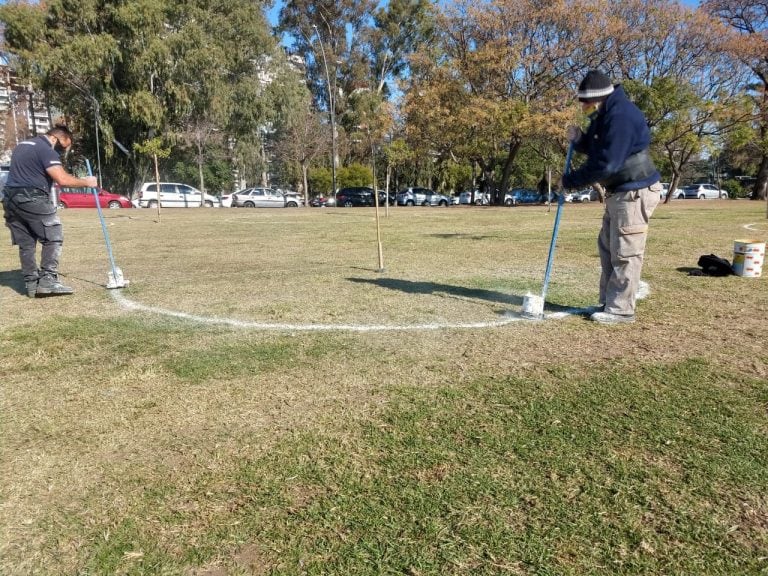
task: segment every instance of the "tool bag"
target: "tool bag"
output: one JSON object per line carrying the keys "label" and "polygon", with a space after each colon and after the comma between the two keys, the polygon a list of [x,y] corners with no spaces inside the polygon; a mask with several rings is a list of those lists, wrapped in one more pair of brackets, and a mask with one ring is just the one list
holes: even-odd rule
{"label": "tool bag", "polygon": [[726,276],[734,274],[731,264],[727,259],[711,254],[708,255],[702,255],[699,259],[697,264],[701,267],[704,275],[711,276]]}

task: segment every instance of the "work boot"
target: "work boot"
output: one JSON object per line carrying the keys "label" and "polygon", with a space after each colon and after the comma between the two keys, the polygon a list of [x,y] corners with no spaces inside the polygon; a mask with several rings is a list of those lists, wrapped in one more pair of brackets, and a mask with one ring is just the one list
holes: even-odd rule
{"label": "work boot", "polygon": [[636,320],[634,315],[626,315],[614,314],[606,312],[596,312],[591,315],[590,319],[601,324],[608,324],[612,325],[615,324],[632,323]]}
{"label": "work boot", "polygon": [[70,287],[61,284],[56,276],[44,276],[38,280],[35,296],[40,297],[64,295],[72,294],[75,291]]}
{"label": "work boot", "polygon": [[38,285],[38,279],[33,281],[25,281],[27,296],[33,298],[35,297]]}

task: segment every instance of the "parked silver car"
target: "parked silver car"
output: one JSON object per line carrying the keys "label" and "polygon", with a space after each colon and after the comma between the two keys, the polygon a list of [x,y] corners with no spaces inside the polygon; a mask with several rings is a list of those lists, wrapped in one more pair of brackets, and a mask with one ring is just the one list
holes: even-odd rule
{"label": "parked silver car", "polygon": [[577,202],[586,203],[599,200],[599,194],[595,189],[590,186],[584,189],[574,192],[574,195],[572,199],[573,202]]}
{"label": "parked silver car", "polygon": [[237,192],[232,195],[232,207],[258,208],[283,207],[297,207],[302,204],[300,197],[287,195],[280,191],[270,188],[255,187],[242,190]]}
{"label": "parked silver car", "polygon": [[426,188],[416,187],[411,187],[400,191],[397,195],[396,198],[397,205],[402,206],[408,206],[425,205],[427,196],[433,194],[432,190]]}
{"label": "parked silver car", "polygon": [[[713,184],[707,183],[698,183],[681,188],[685,199],[716,199],[720,198],[725,199],[729,197],[728,192],[719,188]],[[677,198],[680,198],[679,191],[678,192]]]}
{"label": "parked silver car", "polygon": [[431,206],[450,206],[452,202],[451,198],[443,194],[432,192],[426,195],[424,205]]}

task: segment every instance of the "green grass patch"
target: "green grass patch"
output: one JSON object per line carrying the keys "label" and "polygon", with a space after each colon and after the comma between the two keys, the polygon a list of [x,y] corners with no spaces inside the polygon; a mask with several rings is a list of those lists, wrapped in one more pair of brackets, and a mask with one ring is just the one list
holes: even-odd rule
{"label": "green grass patch", "polygon": [[[104,290],[105,263],[83,247],[103,246],[100,230],[87,210],[62,212],[68,239],[62,271],[76,293],[67,298],[26,299],[14,251],[0,251],[0,374],[0,573],[7,576],[97,574],[181,574],[188,576],[287,574],[723,574],[766,574],[768,356],[766,352],[768,297],[764,279],[692,277],[686,273],[703,253],[730,256],[734,238],[765,235],[764,207],[751,202],[687,201],[659,207],[652,223],[643,276],[651,289],[632,326],[598,326],[579,316],[543,322],[513,322],[494,328],[438,328],[443,323],[482,326],[520,310],[524,293],[540,291],[554,216],[544,207],[434,210],[394,209],[382,222],[385,273],[377,271],[373,210],[167,210],[160,224],[149,210],[110,220],[116,256],[132,285],[121,293]],[[566,206],[548,296],[548,310],[597,303],[599,270],[595,247],[602,206]],[[338,331],[316,332],[256,328],[277,320],[287,325],[337,324]],[[432,327],[353,333],[342,326]],[[231,327],[194,318],[232,319]]]}
{"label": "green grass patch", "polygon": [[[269,574],[761,574],[768,568],[766,509],[768,446],[765,435],[766,387],[762,381],[728,373],[701,359],[664,366],[603,366],[580,378],[502,378],[427,390],[417,387],[402,387],[392,397],[388,409],[340,445],[331,437],[304,433],[279,445],[265,457],[235,463],[221,490],[197,495],[221,505],[208,533],[186,546],[182,556],[152,554],[157,569],[141,563],[144,573],[167,573],[181,560],[237,567],[242,549],[256,550],[260,573]],[[122,536],[108,548],[102,543],[88,562],[98,573],[111,573],[115,560],[131,548]],[[170,491],[146,492],[142,506],[148,511],[167,509]],[[161,522],[169,530],[193,521],[188,513]],[[147,541],[149,533],[132,525],[132,540]]]}

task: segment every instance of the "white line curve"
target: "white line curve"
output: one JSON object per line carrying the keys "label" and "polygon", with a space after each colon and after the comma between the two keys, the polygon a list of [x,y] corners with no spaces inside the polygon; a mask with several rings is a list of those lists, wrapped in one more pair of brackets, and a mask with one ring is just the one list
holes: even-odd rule
{"label": "white line curve", "polygon": [[[513,312],[505,312],[499,320],[483,322],[450,322],[403,324],[321,324],[274,323],[239,320],[240,319],[201,316],[142,304],[129,299],[122,294],[122,289],[108,291],[118,305],[125,310],[143,312],[171,317],[202,324],[228,326],[233,328],[272,331],[308,332],[337,331],[360,332],[411,331],[423,331],[447,329],[477,329],[501,327],[517,321],[538,321]],[[575,315],[584,315],[596,310],[591,308],[574,308],[545,314],[542,321],[560,319]],[[641,280],[637,296],[638,300],[646,298],[650,293],[649,285]]]}

